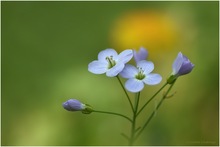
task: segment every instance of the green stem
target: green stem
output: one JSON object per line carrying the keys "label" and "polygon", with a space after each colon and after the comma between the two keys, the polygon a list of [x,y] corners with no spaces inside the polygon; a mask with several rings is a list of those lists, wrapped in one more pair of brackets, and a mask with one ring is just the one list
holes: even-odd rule
{"label": "green stem", "polygon": [[113,112],[102,111],[94,110],[92,112],[102,113],[114,115],[120,116],[124,118],[125,118],[131,122],[133,121],[128,117],[122,114],[117,113]]}
{"label": "green stem", "polygon": [[130,139],[128,136],[123,133],[121,133],[122,136],[129,141]]}
{"label": "green stem", "polygon": [[138,116],[145,107],[149,104],[151,100],[153,100],[154,97],[158,95],[157,94],[169,83],[165,83],[152,97],[146,102],[138,112],[137,115]]}
{"label": "green stem", "polygon": [[163,96],[159,103],[155,109],[149,117],[144,125],[135,137],[136,140],[141,134],[145,128],[149,123],[155,114],[157,110],[158,110],[162,103],[165,99],[172,88],[175,82],[173,83],[172,83],[167,91]]}
{"label": "green stem", "polygon": [[121,81],[119,77],[120,76],[116,76],[120,84],[123,89],[123,91],[124,91],[129,102],[133,112],[134,112],[134,109],[132,103],[128,94]]}
{"label": "green stem", "polygon": [[135,134],[136,130],[136,124],[137,112],[139,103],[140,93],[139,91],[137,94],[136,92],[135,101],[135,106],[134,104],[135,108],[134,106],[133,118],[132,122],[131,135],[129,145],[133,145],[134,141]]}

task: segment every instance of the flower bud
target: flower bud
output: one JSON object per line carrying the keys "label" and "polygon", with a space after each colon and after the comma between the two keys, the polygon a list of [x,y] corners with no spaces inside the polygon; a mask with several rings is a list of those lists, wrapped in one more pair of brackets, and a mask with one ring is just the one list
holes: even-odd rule
{"label": "flower bud", "polygon": [[135,50],[133,50],[133,53],[134,59],[136,63],[142,60],[146,60],[147,56],[148,56],[148,52],[144,47],[140,47],[139,51],[138,52]]}
{"label": "flower bud", "polygon": [[191,63],[189,59],[180,52],[179,51],[178,55],[173,63],[172,67],[173,69],[173,71],[171,75],[168,79],[167,82],[170,84],[172,84],[179,76],[187,74],[191,72],[194,67],[194,64]]}
{"label": "flower bud", "polygon": [[64,109],[68,110],[69,111],[80,111],[85,114],[89,114],[94,111],[93,110],[93,109],[90,105],[81,103],[79,100],[74,99],[70,99],[65,102],[63,104]]}
{"label": "flower bud", "polygon": [[81,111],[85,109],[86,107],[86,105],[75,99],[70,99],[65,102],[63,104],[64,109],[65,109],[69,111]]}

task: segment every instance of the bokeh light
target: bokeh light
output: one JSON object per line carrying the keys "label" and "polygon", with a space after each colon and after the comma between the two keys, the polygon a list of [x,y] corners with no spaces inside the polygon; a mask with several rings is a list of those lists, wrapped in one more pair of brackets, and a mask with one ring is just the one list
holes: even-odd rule
{"label": "bokeh light", "polygon": [[165,53],[174,50],[177,46],[178,43],[181,39],[180,33],[178,29],[177,24],[171,16],[165,12],[158,10],[141,10],[137,9],[139,10],[133,10],[126,13],[119,17],[112,29],[111,33],[111,41],[113,45],[114,46],[121,51],[122,50],[130,48],[135,49],[139,49],[140,46],[143,46],[147,48],[151,54],[152,57],[155,57],[156,55]]}

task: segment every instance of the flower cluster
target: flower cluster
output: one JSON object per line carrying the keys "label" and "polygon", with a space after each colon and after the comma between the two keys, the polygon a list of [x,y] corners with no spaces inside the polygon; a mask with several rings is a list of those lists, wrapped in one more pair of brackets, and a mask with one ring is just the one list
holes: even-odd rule
{"label": "flower cluster", "polygon": [[[91,62],[88,66],[88,70],[93,73],[96,74],[101,74],[106,73],[107,76],[112,77],[120,75],[122,77],[128,79],[126,83],[125,84],[125,88],[129,91],[134,93],[139,92],[144,89],[144,84],[153,85],[159,84],[161,82],[162,78],[159,74],[150,73],[154,70],[154,66],[153,62],[149,61],[146,60],[148,53],[146,49],[142,47],[141,47],[138,53],[134,50],[129,49],[124,51],[118,55],[116,51],[113,49],[108,49],[101,51],[98,55],[98,60]],[[133,56],[136,63],[136,67],[127,63],[132,59]]]}
{"label": "flower cluster", "polygon": [[[130,49],[125,50],[119,54],[113,49],[106,49],[102,51],[98,55],[98,60],[92,61],[88,66],[88,71],[95,74],[102,74],[106,73],[106,76],[110,77],[114,77],[119,75],[124,78],[128,79],[125,83],[125,88],[132,93],[136,93],[142,91],[144,87],[144,84],[151,85],[155,85],[160,83],[162,79],[161,74],[151,73],[154,69],[154,65],[152,61],[147,61],[148,51],[144,47],[140,47],[139,51],[134,50]],[[175,60],[172,65],[173,71],[171,75],[167,80],[167,84],[172,84],[179,76],[187,74],[191,72],[195,65],[191,63],[189,59],[180,52],[179,52]],[[89,105],[83,104],[79,101],[75,99],[71,99],[62,104],[64,108],[69,111],[79,111],[86,112],[92,110]],[[136,66],[127,63],[134,57]]]}
{"label": "flower cluster", "polygon": [[[169,93],[178,77],[190,73],[194,67],[194,64],[190,62],[190,60],[180,52],[178,54],[176,58],[173,63],[172,68],[173,70],[170,76],[162,87],[150,98],[143,104],[141,108],[137,107],[139,106],[140,93],[144,88],[145,84],[148,85],[154,85],[159,84],[162,80],[161,74],[153,73],[152,72],[154,69],[154,65],[152,61],[147,61],[148,51],[142,47],[137,51],[130,49],[125,50],[119,54],[113,49],[106,49],[102,51],[98,54],[98,59],[88,64],[88,69],[91,73],[98,74],[105,74],[109,77],[117,77],[117,78],[125,93],[130,104],[132,110],[133,116],[132,118],[128,116],[119,113],[106,111],[94,110],[90,105],[82,103],[78,100],[74,99],[70,99],[63,103],[64,109],[75,112],[76,111],[80,111],[85,114],[90,114],[91,112],[102,113],[120,116],[128,120],[131,124],[131,132],[130,137],[124,135],[129,141],[129,145],[133,145],[134,142],[137,138],[143,131],[155,114],[161,105],[163,101],[167,98]],[[136,124],[136,120],[139,115],[143,110],[150,102],[157,95],[169,84],[169,88],[163,95],[159,103],[149,117],[141,127],[137,128]],[[135,100],[132,104],[132,102],[129,95],[128,95],[127,91],[135,93]],[[133,58],[134,58],[135,65],[127,63]],[[127,80],[124,85],[120,79],[120,77],[124,78]]]}

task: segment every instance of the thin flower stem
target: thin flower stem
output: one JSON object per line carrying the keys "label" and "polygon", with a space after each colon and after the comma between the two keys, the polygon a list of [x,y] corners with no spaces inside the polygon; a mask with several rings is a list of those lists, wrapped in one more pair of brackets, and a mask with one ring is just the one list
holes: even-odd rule
{"label": "thin flower stem", "polygon": [[133,121],[128,117],[122,114],[116,113],[115,112],[111,112],[103,111],[93,110],[92,112],[102,113],[115,115],[120,116],[124,118],[125,118],[131,122]]}
{"label": "thin flower stem", "polygon": [[169,83],[165,83],[152,97],[146,102],[138,112],[137,115],[138,116],[145,107],[149,104],[151,100],[153,100],[154,97],[158,95],[157,94]]}
{"label": "thin flower stem", "polygon": [[120,84],[123,89],[123,91],[124,91],[129,102],[133,112],[134,112],[134,108],[131,101],[129,96],[121,81],[119,77],[120,76],[116,76]]}
{"label": "thin flower stem", "polygon": [[135,137],[134,140],[136,140],[141,134],[145,128],[149,123],[155,114],[157,110],[158,110],[162,103],[165,99],[172,88],[175,82],[171,84],[169,88],[163,96],[159,103],[155,109],[151,114],[144,125]]}
{"label": "thin flower stem", "polygon": [[139,103],[140,93],[139,91],[137,94],[136,92],[135,98],[135,102],[133,115],[132,126],[131,131],[131,135],[129,145],[133,145],[134,141],[135,134],[136,130],[136,124],[137,112]]}
{"label": "thin flower stem", "polygon": [[123,133],[120,134],[124,137],[129,141],[130,139],[128,136]]}
{"label": "thin flower stem", "polygon": [[141,127],[138,127],[135,131],[135,133],[141,129]]}

